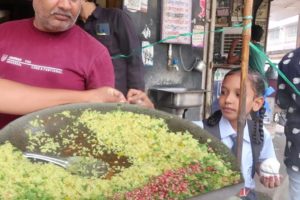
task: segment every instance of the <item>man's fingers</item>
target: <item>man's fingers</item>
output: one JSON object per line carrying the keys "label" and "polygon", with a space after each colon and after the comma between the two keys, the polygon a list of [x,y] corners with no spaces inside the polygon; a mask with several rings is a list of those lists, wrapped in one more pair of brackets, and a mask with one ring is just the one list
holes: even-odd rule
{"label": "man's fingers", "polygon": [[117,100],[118,98],[120,102],[126,102],[126,98],[124,96],[120,91],[113,89],[113,96],[117,98]]}
{"label": "man's fingers", "polygon": [[150,108],[154,108],[154,106],[150,99],[148,97],[145,92],[138,90],[134,89],[130,89],[128,92],[127,97],[127,101],[131,104],[135,104],[140,105],[144,107]]}
{"label": "man's fingers", "polygon": [[102,89],[104,94],[102,94],[104,99],[107,99],[103,102],[126,102],[126,99],[123,94],[119,91],[113,88],[107,87],[103,87]]}
{"label": "man's fingers", "polygon": [[141,92],[135,89],[130,89],[127,94],[127,99],[131,99],[130,98],[135,96],[139,94]]}

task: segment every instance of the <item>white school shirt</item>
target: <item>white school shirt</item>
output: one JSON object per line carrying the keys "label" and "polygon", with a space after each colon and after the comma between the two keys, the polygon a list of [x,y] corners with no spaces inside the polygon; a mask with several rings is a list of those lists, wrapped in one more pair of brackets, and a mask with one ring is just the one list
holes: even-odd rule
{"label": "white school shirt", "polygon": [[[254,189],[255,187],[255,182],[252,177],[252,166],[253,160],[251,146],[250,139],[247,122],[246,121],[246,125],[244,129],[243,144],[242,157],[241,170],[244,180],[244,186],[248,188]],[[270,134],[267,129],[263,126],[264,134],[264,140],[263,147],[260,153],[259,160],[261,162],[269,158],[275,158],[276,160],[276,155],[274,149],[273,143]],[[235,133],[236,135],[236,132],[232,127],[230,123],[226,118],[222,117],[219,123],[220,134],[221,136],[221,140],[230,150],[233,145],[233,143],[230,137],[230,135]],[[203,128],[203,122],[201,121],[194,121],[194,123],[202,128]]]}

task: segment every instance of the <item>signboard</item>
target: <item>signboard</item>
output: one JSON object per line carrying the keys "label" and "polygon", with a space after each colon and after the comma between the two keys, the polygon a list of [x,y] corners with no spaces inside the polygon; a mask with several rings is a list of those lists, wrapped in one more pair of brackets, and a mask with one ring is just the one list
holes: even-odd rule
{"label": "signboard", "polygon": [[126,7],[128,11],[133,12],[140,11],[144,13],[147,13],[148,7],[148,0],[124,0],[124,7]]}
{"label": "signboard", "polygon": [[192,44],[193,47],[203,47],[204,45],[204,26],[200,25],[194,25],[193,29]]}
{"label": "signboard", "polygon": [[[180,34],[186,33],[190,33],[191,31],[191,23],[192,1],[190,0],[163,0],[162,3],[162,19],[161,38],[164,39],[171,36],[177,36]],[[166,43],[186,44],[190,44],[191,42],[191,36],[182,36],[164,41]]]}
{"label": "signboard", "polygon": [[125,0],[124,2],[124,6],[127,7],[128,10],[137,11],[141,10],[141,6],[142,4],[141,0]]}
{"label": "signboard", "polygon": [[199,0],[199,4],[201,9],[200,8],[200,12],[198,16],[198,17],[203,18],[205,17],[206,13],[206,0]]}
{"label": "signboard", "polygon": [[231,0],[217,0],[216,17],[216,27],[220,27],[229,26],[230,22],[230,16]]}

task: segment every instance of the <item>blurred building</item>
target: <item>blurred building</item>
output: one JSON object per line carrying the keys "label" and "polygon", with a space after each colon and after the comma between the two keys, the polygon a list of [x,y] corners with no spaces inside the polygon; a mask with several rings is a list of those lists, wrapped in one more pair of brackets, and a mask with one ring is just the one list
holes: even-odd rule
{"label": "blurred building", "polygon": [[284,19],[276,21],[270,21],[269,25],[267,41],[267,52],[269,56],[274,63],[276,63],[281,60],[282,57],[288,52],[295,49],[297,46],[297,40],[299,19],[299,15],[298,15]]}

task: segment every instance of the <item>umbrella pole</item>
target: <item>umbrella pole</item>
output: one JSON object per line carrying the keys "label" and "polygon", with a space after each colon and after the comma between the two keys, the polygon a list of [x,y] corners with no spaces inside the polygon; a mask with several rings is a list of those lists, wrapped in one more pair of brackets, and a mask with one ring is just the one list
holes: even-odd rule
{"label": "umbrella pole", "polygon": [[241,166],[242,156],[243,134],[246,121],[246,97],[247,93],[246,88],[246,83],[248,75],[249,52],[249,44],[251,36],[251,19],[252,14],[253,0],[244,0],[243,21],[243,26],[244,28],[242,36],[242,45],[241,66],[241,75],[240,90],[240,94],[238,122],[238,126],[237,131],[238,131],[237,138],[237,156],[239,168]]}

